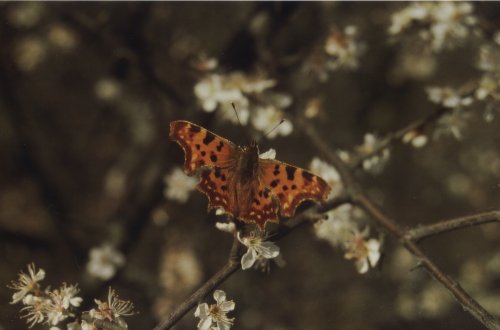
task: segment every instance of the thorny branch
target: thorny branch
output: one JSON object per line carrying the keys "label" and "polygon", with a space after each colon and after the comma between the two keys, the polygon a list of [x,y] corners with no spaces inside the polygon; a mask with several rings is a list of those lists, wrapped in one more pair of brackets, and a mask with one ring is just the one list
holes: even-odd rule
{"label": "thorny branch", "polygon": [[[433,263],[419,247],[414,239],[410,238],[404,230],[364,193],[361,189],[357,188],[357,183],[345,163],[321,139],[311,125],[306,122],[302,121],[300,126],[309,138],[325,155],[328,159],[336,168],[349,193],[352,197],[355,203],[363,209],[393,236],[397,238],[406,248],[410,252],[419,259],[419,264],[436,280],[449,290],[464,309],[470,313],[488,329],[500,329],[500,323],[462,288],[459,283],[455,281],[443,272],[437,265]],[[449,220],[448,224],[452,222],[454,220]],[[442,233],[447,230],[441,230]]]}
{"label": "thorny branch", "polygon": [[174,325],[190,310],[206,296],[223,282],[230,276],[239,269],[240,265],[239,259],[240,251],[240,244],[235,235],[228,262],[214,275],[207,281],[194,293],[166,318],[159,323],[154,329],[157,330],[168,329]]}
{"label": "thorny branch", "polygon": [[406,236],[409,240],[418,241],[433,236],[462,228],[480,225],[495,222],[500,222],[500,213],[499,209],[494,211],[486,212],[442,221],[432,224],[414,228],[407,231]]}

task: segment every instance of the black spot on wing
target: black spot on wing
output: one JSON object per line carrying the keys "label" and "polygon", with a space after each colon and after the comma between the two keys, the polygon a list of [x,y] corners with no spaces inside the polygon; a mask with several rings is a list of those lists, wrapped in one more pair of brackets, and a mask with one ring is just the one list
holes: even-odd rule
{"label": "black spot on wing", "polygon": [[218,178],[221,176],[221,169],[218,167],[216,167],[214,173],[215,177]]}
{"label": "black spot on wing", "polygon": [[213,135],[207,132],[205,138],[203,139],[203,143],[206,145],[210,144],[215,138]]}
{"label": "black spot on wing", "polygon": [[221,141],[220,141],[216,148],[218,152],[219,150],[219,153],[222,149],[224,145],[225,144]]}
{"label": "black spot on wing", "polygon": [[303,178],[307,181],[312,181],[313,179],[313,175],[311,173],[304,171],[302,173]]}
{"label": "black spot on wing", "polygon": [[287,179],[289,180],[293,180],[294,179],[294,175],[295,175],[296,168],[295,168],[291,166],[286,166]]}
{"label": "black spot on wing", "polygon": [[212,153],[210,156],[210,158],[212,162],[216,162],[217,160],[217,156],[216,155]]}
{"label": "black spot on wing", "polygon": [[193,126],[191,125],[189,129],[190,131],[196,133],[201,131],[201,128],[197,126]]}
{"label": "black spot on wing", "polygon": [[269,184],[273,187],[276,187],[278,183],[279,180],[274,180]]}

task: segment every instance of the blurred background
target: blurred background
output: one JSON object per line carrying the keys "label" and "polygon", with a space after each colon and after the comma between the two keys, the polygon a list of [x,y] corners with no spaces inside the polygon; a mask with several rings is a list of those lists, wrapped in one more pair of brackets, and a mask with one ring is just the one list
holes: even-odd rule
{"label": "blurred background", "polygon": [[[32,261],[47,272],[43,285],[57,287],[63,282],[78,283],[84,311],[93,307],[93,298],[105,300],[109,285],[141,313],[126,319],[130,329],[151,329],[225,263],[233,238],[215,228],[216,215],[206,213],[207,201],[203,194],[191,191],[193,183],[176,172],[183,162],[183,150],[167,139],[170,120],[188,119],[241,145],[247,143],[250,136],[260,138],[261,150],[276,149],[278,159],[304,167],[321,155],[294,123],[297,118],[307,119],[333,150],[342,150],[358,156],[374,145],[364,140],[367,132],[383,137],[429,114],[443,104],[453,110],[448,116],[415,135],[422,137],[414,143],[394,143],[379,167],[355,170],[363,188],[405,228],[499,207],[500,123],[497,117],[500,7],[495,3],[450,3],[445,9],[432,2],[421,7],[411,3],[101,3],[6,2],[0,4],[0,300],[0,329],[27,329],[25,321],[19,318],[21,305],[9,305],[13,291],[5,287]],[[382,262],[366,274],[359,274],[352,261],[344,259],[343,251],[316,237],[312,226],[304,226],[279,242],[285,267],[272,267],[269,273],[253,270],[239,271],[220,286],[236,304],[234,329],[479,329],[483,327],[422,270],[411,270],[417,262],[389,236],[385,237]],[[422,242],[423,250],[490,312],[500,317],[500,229],[497,223],[441,235]],[[198,321],[190,311],[175,329],[195,329]],[[288,121],[272,136],[262,138],[263,133],[283,116]],[[245,129],[235,122],[229,102],[236,102]],[[369,218],[372,236],[384,235]]]}

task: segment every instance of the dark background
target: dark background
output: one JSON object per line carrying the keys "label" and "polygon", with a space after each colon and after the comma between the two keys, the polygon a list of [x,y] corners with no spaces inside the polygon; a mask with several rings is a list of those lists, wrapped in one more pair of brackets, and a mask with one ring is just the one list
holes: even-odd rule
{"label": "dark background", "polygon": [[[415,80],[398,74],[398,63],[405,54],[404,44],[388,42],[387,32],[391,13],[404,5],[400,3],[0,3],[0,288],[0,329],[26,329],[26,323],[18,318],[20,305],[8,305],[13,292],[5,287],[31,261],[48,272],[45,284],[56,288],[61,282],[78,283],[88,311],[94,298],[105,299],[109,284],[124,298],[133,301],[140,314],[127,319],[131,329],[150,329],[226,262],[232,237],[215,229],[213,215],[206,215],[206,197],[194,192],[185,204],[165,200],[163,176],[183,162],[182,150],[168,140],[168,123],[175,119],[189,119],[243,145],[247,141],[240,128],[202,111],[192,90],[202,75],[189,64],[201,51],[219,60],[219,72],[262,70],[277,81],[276,90],[293,96],[293,104],[286,111],[291,116],[301,112],[310,97],[322,99],[322,117],[311,122],[333,149],[353,150],[367,132],[390,133],[437,109],[424,93],[427,85],[460,85],[481,75],[475,66],[479,42],[472,39],[459,47],[436,55],[437,66],[432,75]],[[254,271],[238,272],[221,286],[236,303],[234,329],[481,329],[479,323],[421,270],[411,270],[416,263],[390,237],[386,237],[383,261],[378,268],[360,276],[342,252],[315,238],[312,229],[304,227],[279,242],[286,265],[267,274]],[[441,138],[418,150],[396,142],[386,169],[380,175],[358,174],[364,188],[405,228],[499,207],[499,120],[486,124],[479,111],[471,114],[463,139]],[[424,250],[492,314],[500,310],[499,226],[491,224],[439,236],[422,243]],[[332,25],[341,28],[356,23],[367,48],[356,71],[335,71],[324,84],[300,70],[308,54],[323,40]],[[90,280],[84,272],[89,249],[106,241],[115,242],[128,260],[111,281],[103,283]],[[261,149],[276,148],[279,159],[305,167],[318,152],[296,128],[291,136],[262,141]],[[500,7],[493,3],[475,4],[476,16],[494,32]],[[114,80],[120,87],[118,96],[108,101],[99,96],[99,81]],[[250,34],[249,25],[257,15],[267,15],[270,27],[259,34]],[[197,321],[191,311],[179,324],[177,329],[195,329]],[[152,220],[166,211],[170,219],[163,225]],[[123,180],[122,189],[112,190],[115,175]],[[291,63],[281,60],[293,55]]]}

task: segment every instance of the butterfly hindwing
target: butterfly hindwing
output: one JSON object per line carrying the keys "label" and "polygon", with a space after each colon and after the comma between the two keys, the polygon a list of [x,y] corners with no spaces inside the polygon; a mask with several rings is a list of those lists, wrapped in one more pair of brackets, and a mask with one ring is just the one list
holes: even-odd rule
{"label": "butterfly hindwing", "polygon": [[305,200],[325,201],[331,189],[327,183],[321,178],[304,169],[274,160],[261,160],[262,175],[261,179],[264,183],[278,199],[280,204],[280,214],[286,217],[290,217],[294,215],[297,207]]}
{"label": "butterfly hindwing", "polygon": [[209,201],[208,210],[216,209],[221,208],[230,213],[231,209],[231,204],[229,192],[228,187],[228,181],[230,173],[227,169],[221,169],[219,166],[214,168],[206,169],[202,171],[201,175],[201,179],[198,185],[198,189],[204,193],[208,197]]}
{"label": "butterfly hindwing", "polygon": [[279,206],[278,201],[272,193],[270,189],[265,186],[264,182],[260,182],[259,187],[252,201],[248,208],[243,211],[239,216],[240,220],[256,223],[261,229],[264,229],[267,222],[278,222],[278,216]]}
{"label": "butterfly hindwing", "polygon": [[184,168],[185,172],[191,175],[199,168],[205,166],[214,166],[227,167],[230,162],[235,152],[238,147],[228,140],[221,137],[199,126],[187,121],[179,120],[170,123],[170,138],[178,143],[183,149],[185,153],[185,159]]}

